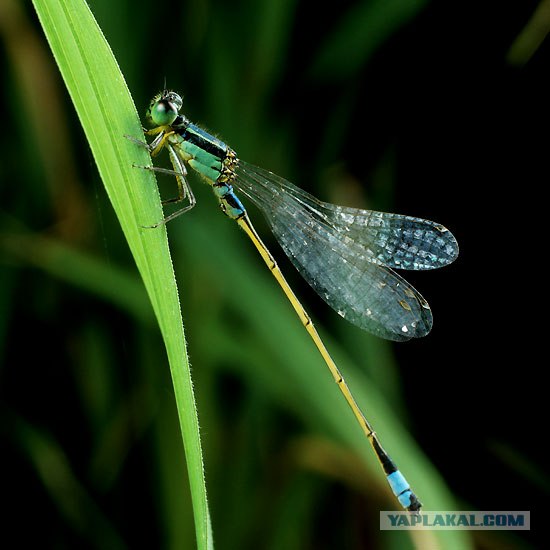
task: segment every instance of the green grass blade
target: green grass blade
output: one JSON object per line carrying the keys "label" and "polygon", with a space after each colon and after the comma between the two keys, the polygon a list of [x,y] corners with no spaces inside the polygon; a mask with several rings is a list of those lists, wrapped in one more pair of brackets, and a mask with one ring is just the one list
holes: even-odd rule
{"label": "green grass blade", "polygon": [[320,78],[324,74],[330,74],[332,78],[339,78],[344,80],[355,74],[377,48],[402,25],[414,16],[427,4],[427,0],[374,0],[369,2],[360,2],[353,5],[337,24],[321,49],[312,67],[312,74]]}
{"label": "green grass blade", "polygon": [[41,269],[53,276],[115,305],[138,321],[148,324],[156,322],[144,291],[142,283],[136,275],[114,264],[103,261],[91,254],[69,245],[63,241],[33,233],[24,233],[20,231],[12,234],[4,234],[0,236],[0,249],[12,257]]}
{"label": "green grass blade", "polygon": [[152,230],[142,228],[160,220],[163,216],[154,177],[150,172],[132,168],[132,163],[146,165],[152,163],[146,151],[122,137],[127,134],[143,139],[141,124],[123,77],[109,46],[85,2],[78,0],[34,0],[35,8],[84,130],[103,182],[120,222],[152,303],[165,342],[171,370],[187,462],[195,519],[198,549],[212,548],[212,538],[207,502],[198,421],[186,352],[183,328],[177,291],[165,229]]}

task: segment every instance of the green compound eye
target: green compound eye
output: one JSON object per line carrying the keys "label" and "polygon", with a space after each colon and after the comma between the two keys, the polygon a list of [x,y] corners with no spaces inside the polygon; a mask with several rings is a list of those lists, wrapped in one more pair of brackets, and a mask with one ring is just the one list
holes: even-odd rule
{"label": "green compound eye", "polygon": [[183,101],[181,96],[175,92],[166,90],[158,94],[152,99],[146,114],[147,119],[153,126],[168,126],[174,123],[179,114],[179,112],[182,107]]}
{"label": "green compound eye", "polygon": [[178,110],[177,105],[164,98],[162,98],[153,104],[150,109],[149,116],[151,120],[155,125],[160,126],[171,125],[178,115]]}

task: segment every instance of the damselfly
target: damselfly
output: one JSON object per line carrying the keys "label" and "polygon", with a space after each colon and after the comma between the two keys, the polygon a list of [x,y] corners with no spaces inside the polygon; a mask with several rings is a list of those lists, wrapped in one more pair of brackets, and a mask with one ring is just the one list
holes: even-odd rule
{"label": "damselfly", "polygon": [[343,377],[324,345],[309,316],[286,281],[275,260],[258,235],[234,189],[249,199],[262,211],[281,246],[301,274],[323,299],[342,316],[354,324],[380,337],[396,341],[403,341],[426,335],[432,327],[432,313],[425,299],[392,269],[425,270],[437,268],[451,263],[458,256],[458,245],[452,234],[442,225],[414,217],[343,207],[320,201],[275,174],[242,161],[226,144],[191,122],[181,113],[182,99],[177,93],[165,90],[153,98],[147,112],[147,121],[155,127],[145,133],[155,137],[150,144],[131,139],[148,148],[153,158],[166,147],[174,170],[151,167],[146,168],[175,175],[179,192],[177,197],[162,203],[188,203],[152,227],[163,224],[191,209],[195,204],[195,199],[186,179],[188,166],[199,173],[212,188],[224,213],[241,227],[251,240],[281,287],[316,346],[374,450],[393,492],[403,507],[411,511],[421,510],[421,503],[380,442],[370,423],[360,409]]}

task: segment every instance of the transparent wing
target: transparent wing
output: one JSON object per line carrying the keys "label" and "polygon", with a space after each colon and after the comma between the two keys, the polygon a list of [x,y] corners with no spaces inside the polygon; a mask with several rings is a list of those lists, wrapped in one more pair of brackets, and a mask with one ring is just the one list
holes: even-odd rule
{"label": "transparent wing", "polygon": [[255,166],[239,161],[233,186],[261,209],[278,241],[300,273],[324,300],[343,317],[358,326],[383,338],[394,340],[405,340],[426,335],[432,327],[431,309],[420,294],[391,268],[396,267],[408,269],[431,269],[451,263],[458,255],[458,246],[452,234],[442,226],[432,222],[410,217],[342,207],[320,201],[278,176]]}

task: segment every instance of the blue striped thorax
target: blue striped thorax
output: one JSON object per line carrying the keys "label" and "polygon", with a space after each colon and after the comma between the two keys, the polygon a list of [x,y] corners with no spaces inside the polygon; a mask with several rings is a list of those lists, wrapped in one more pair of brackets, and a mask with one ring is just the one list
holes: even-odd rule
{"label": "blue striped thorax", "polygon": [[191,123],[184,117],[180,115],[171,126],[175,134],[169,137],[170,142],[177,147],[187,164],[205,178],[212,187],[224,213],[233,219],[241,217],[245,212],[245,208],[233,191],[231,183],[235,176],[235,169],[238,163],[235,152],[223,142],[196,125]]}

